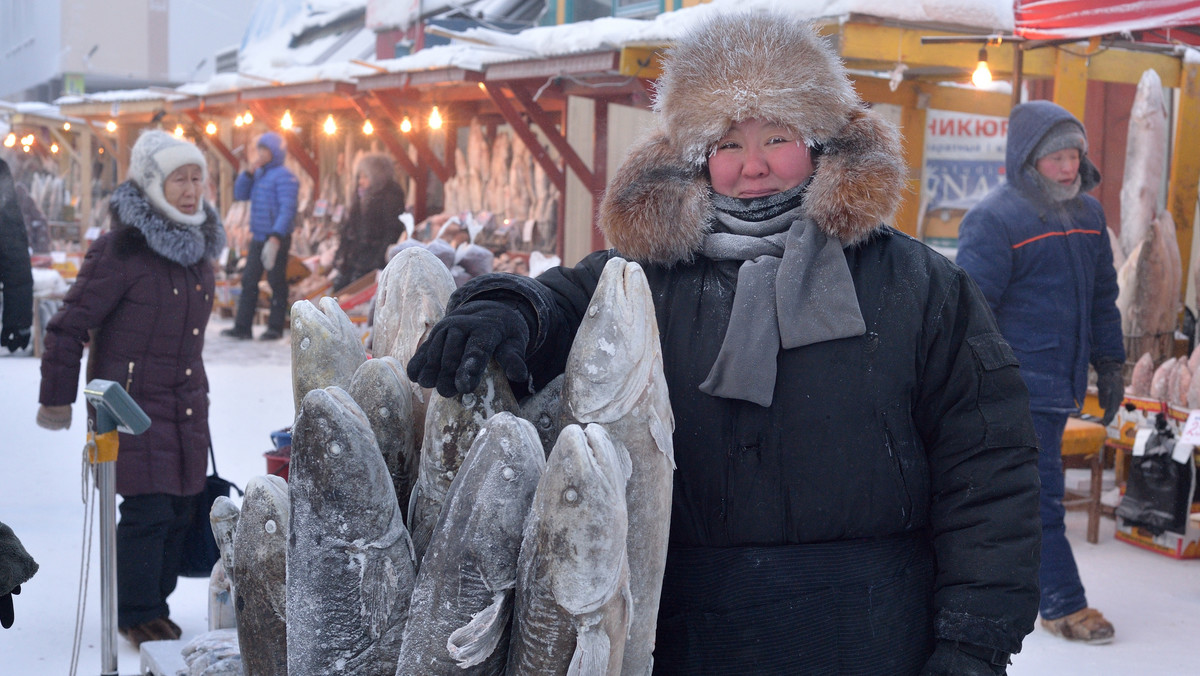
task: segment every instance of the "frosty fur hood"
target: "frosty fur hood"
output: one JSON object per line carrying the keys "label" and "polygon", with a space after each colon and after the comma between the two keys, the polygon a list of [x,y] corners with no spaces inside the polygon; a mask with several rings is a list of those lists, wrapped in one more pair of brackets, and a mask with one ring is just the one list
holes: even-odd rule
{"label": "frosty fur hood", "polygon": [[202,224],[194,226],[171,221],[153,206],[146,196],[133,181],[125,181],[115,190],[110,199],[110,207],[115,221],[140,232],[151,249],[167,259],[185,266],[191,266],[205,259],[215,259],[225,245],[225,232],[215,208],[206,200],[202,202],[206,218]]}
{"label": "frosty fur hood", "polygon": [[752,118],[778,123],[798,133],[813,150],[815,171],[804,200],[806,213],[824,232],[848,245],[862,242],[891,218],[900,201],[906,174],[898,130],[862,105],[839,58],[810,25],[770,13],[749,13],[738,16],[718,16],[700,25],[667,53],[662,76],[657,84],[655,108],[660,114],[660,129],[633,147],[607,190],[599,210],[599,227],[617,250],[635,260],[668,265],[692,259],[708,230],[711,211],[711,188],[706,165],[708,154],[733,123]]}

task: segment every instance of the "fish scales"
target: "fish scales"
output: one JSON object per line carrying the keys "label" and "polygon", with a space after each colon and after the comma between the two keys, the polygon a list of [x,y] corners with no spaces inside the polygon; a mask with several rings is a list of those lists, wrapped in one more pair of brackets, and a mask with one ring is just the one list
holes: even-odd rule
{"label": "fish scales", "polygon": [[348,392],[368,418],[391,477],[398,504],[405,511],[417,476],[419,457],[412,407],[412,386],[401,364],[394,357],[384,356],[365,361],[357,370],[350,384]]}
{"label": "fish scales", "polygon": [[319,308],[306,300],[297,301],[291,308],[292,373],[294,402],[297,412],[301,402],[309,391],[335,385],[343,389],[347,389],[356,370],[367,358],[360,336],[345,313],[333,298],[325,297],[319,301]]}
{"label": "fish scales", "polygon": [[234,588],[235,607],[238,638],[245,676],[282,676],[287,674],[286,592],[286,562],[290,507],[287,482],[278,475],[254,476],[247,482],[236,533],[233,540],[235,568],[234,578],[241,581]]}
{"label": "fish scales", "polygon": [[663,371],[661,348],[652,296],[641,266],[615,257],[606,264],[567,359],[564,389],[565,413],[569,422],[601,424],[615,444],[624,448],[632,461],[632,472],[626,488],[628,523],[627,546],[634,617],[624,652],[624,674],[649,674],[652,670],[658,610],[668,546],[672,491],[674,421]]}
{"label": "fish scales", "polygon": [[627,523],[624,490],[630,471],[629,458],[611,442],[602,427],[592,424],[585,429],[573,424],[565,427],[549,457],[524,529],[519,559],[514,619],[506,673],[510,676],[568,674],[619,675],[632,609],[625,541]]}
{"label": "fish scales", "polygon": [[418,561],[420,561],[428,545],[446,497],[447,492],[479,430],[487,419],[500,412],[514,413],[519,409],[506,377],[494,359],[489,365],[475,392],[447,397],[434,393],[426,417],[424,438],[421,447],[418,475],[409,500],[407,519]]}
{"label": "fish scales", "polygon": [[422,562],[412,597],[396,676],[411,674],[503,674],[507,656],[508,639],[522,530],[546,462],[534,425],[505,411],[488,418],[476,437],[446,495],[444,508]]}
{"label": "fish scales", "polygon": [[[378,276],[372,339],[372,356],[392,356],[405,368],[432,328],[443,317],[450,296],[456,288],[453,277],[444,263],[423,247],[411,247],[401,251],[391,259]],[[422,439],[425,415],[432,391],[412,383],[413,396],[412,403],[416,439]]]}
{"label": "fish scales", "polygon": [[289,676],[339,673],[372,676],[394,674],[415,576],[415,558],[387,468],[365,414],[346,392],[336,386],[310,392],[303,401],[294,426],[289,482],[291,493],[290,532],[287,557],[287,643]]}

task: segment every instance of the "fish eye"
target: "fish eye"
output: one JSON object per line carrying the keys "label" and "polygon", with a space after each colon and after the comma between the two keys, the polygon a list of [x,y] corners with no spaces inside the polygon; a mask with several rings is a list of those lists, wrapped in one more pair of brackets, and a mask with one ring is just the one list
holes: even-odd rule
{"label": "fish eye", "polygon": [[547,430],[551,428],[553,422],[551,418],[548,414],[544,413],[538,417],[537,425],[540,429]]}
{"label": "fish eye", "polygon": [[264,525],[264,529],[268,534],[272,534],[276,532],[277,528],[277,523],[273,520],[267,520]]}
{"label": "fish eye", "polygon": [[563,500],[569,504],[576,504],[579,500],[579,495],[577,491],[574,487],[568,487],[563,491],[562,496]]}
{"label": "fish eye", "polygon": [[334,456],[338,456],[342,453],[342,449],[339,443],[333,442],[329,447],[329,451],[330,455]]}
{"label": "fish eye", "polygon": [[510,467],[505,466],[501,473],[502,478],[507,481],[512,481],[516,476],[516,472]]}

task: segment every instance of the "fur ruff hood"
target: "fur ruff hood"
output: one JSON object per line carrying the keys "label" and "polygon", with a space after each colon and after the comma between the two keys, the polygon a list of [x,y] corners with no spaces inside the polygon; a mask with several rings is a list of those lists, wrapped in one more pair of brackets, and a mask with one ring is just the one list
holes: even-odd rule
{"label": "fur ruff hood", "polygon": [[634,147],[611,182],[600,207],[599,226],[616,250],[635,260],[668,265],[692,259],[708,231],[712,208],[706,157],[734,122],[755,118],[786,126],[802,136],[813,151],[815,171],[805,196],[805,213],[828,235],[848,245],[860,243],[882,228],[897,209],[907,174],[898,129],[863,106],[850,83],[840,59],[810,25],[768,12],[716,17],[698,27],[669,51],[656,90],[655,110],[661,114],[660,129]]}
{"label": "fur ruff hood", "polygon": [[202,204],[207,218],[199,225],[188,225],[172,221],[155,208],[139,187],[133,181],[125,181],[115,190],[110,199],[110,208],[115,222],[140,232],[150,249],[171,261],[186,266],[191,266],[205,259],[216,259],[226,242],[225,232],[215,208],[206,200]]}

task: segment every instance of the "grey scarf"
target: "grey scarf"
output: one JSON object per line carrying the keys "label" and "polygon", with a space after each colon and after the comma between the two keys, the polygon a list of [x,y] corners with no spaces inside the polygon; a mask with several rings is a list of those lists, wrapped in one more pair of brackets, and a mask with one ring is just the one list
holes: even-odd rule
{"label": "grey scarf", "polygon": [[802,198],[808,184],[765,198],[746,200],[714,194],[716,223],[703,242],[702,254],[714,260],[741,260],[730,320],[719,354],[700,390],[713,396],[745,400],[767,407],[773,400],[779,350],[865,334],[865,327],[841,241],[828,236],[803,213]]}

